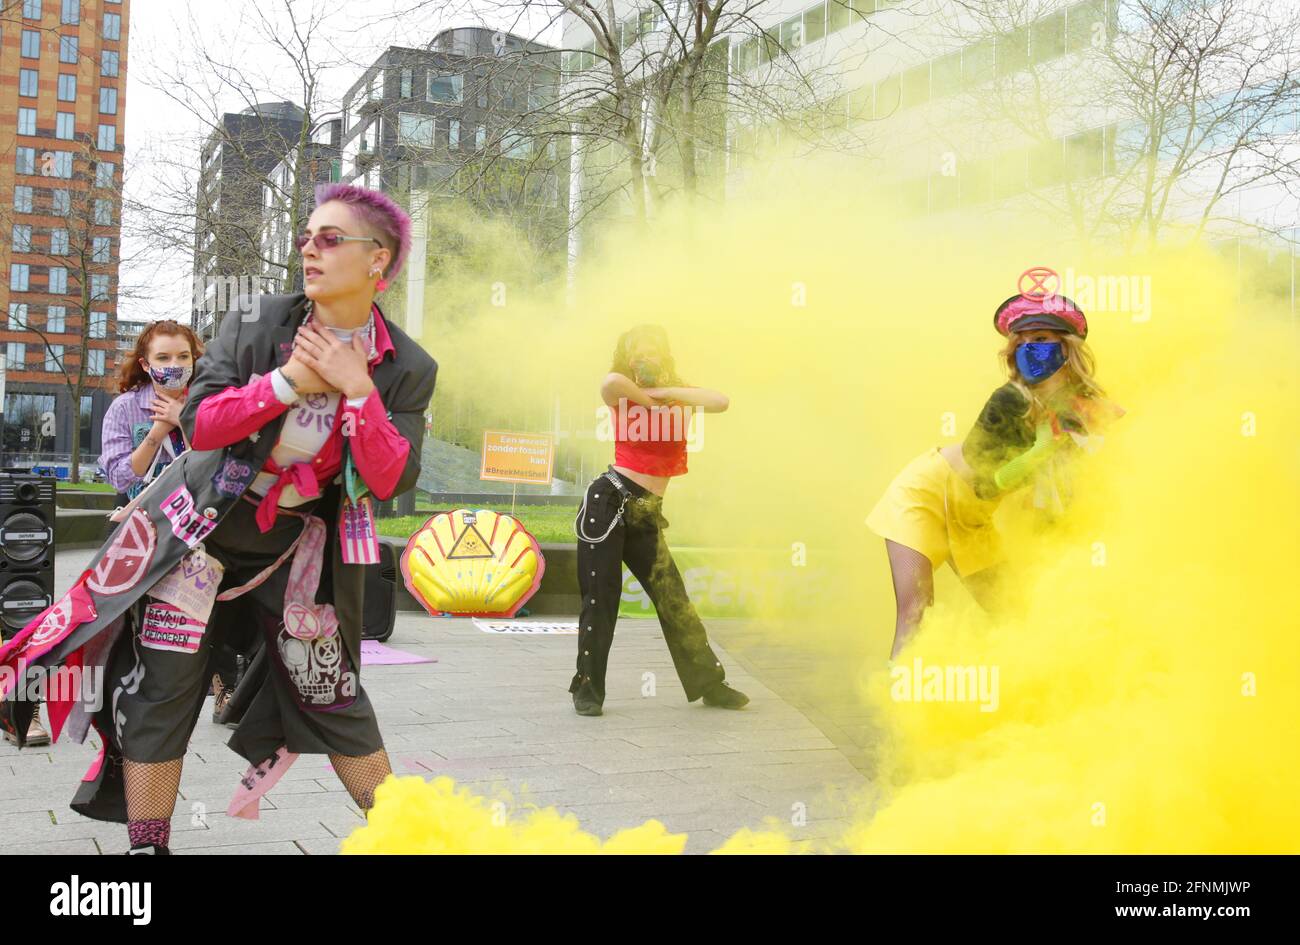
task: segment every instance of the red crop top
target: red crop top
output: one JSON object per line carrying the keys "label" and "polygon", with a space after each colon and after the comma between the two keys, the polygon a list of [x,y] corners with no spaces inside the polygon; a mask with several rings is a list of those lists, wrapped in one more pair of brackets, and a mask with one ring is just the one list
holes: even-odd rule
{"label": "red crop top", "polygon": [[688,406],[667,406],[648,409],[636,404],[628,404],[626,419],[622,418],[618,409],[614,409],[615,431],[615,465],[649,475],[666,477],[681,475],[687,472],[687,440],[692,408]]}

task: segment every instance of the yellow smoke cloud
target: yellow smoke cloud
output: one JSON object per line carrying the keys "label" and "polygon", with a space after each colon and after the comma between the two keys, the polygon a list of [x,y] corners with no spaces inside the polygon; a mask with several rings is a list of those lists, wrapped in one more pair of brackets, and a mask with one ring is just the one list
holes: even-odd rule
{"label": "yellow smoke cloud", "polygon": [[[454,784],[451,778],[439,777],[429,783],[416,776],[401,777],[391,776],[376,790],[376,802],[364,827],[358,829],[341,843],[342,854],[483,854],[500,853],[637,854],[680,854],[688,836],[669,833],[662,823],[655,820],[618,832],[605,841],[581,830],[576,817],[560,814],[552,808],[516,808],[507,797],[490,801]],[[778,836],[745,833],[736,835],[720,852],[743,853],[778,852],[783,842]]]}
{"label": "yellow smoke cloud", "polygon": [[[1059,239],[1042,212],[899,221],[881,212],[852,161],[791,164],[755,182],[741,201],[664,211],[645,232],[625,231],[589,252],[571,290],[507,283],[501,305],[491,264],[465,276],[456,297],[482,299],[476,314],[450,323],[431,310],[422,338],[440,360],[440,393],[468,401],[497,424],[545,430],[555,415],[583,446],[588,476],[612,459],[612,446],[594,440],[598,388],[619,332],[644,321],[666,326],[683,377],[729,394],[731,411],[705,418],[703,450],[690,456],[691,473],[668,491],[669,541],[687,527],[696,544],[808,551],[778,598],[764,600],[754,623],[772,640],[819,659],[806,690],[847,686],[875,711],[880,729],[872,773],[885,795],[842,840],[856,851],[1255,851],[1300,849],[1295,719],[1300,718],[1300,641],[1295,598],[1300,522],[1296,331],[1288,311],[1242,291],[1254,278],[1195,246],[1128,257],[1105,246],[1084,250]],[[893,600],[883,542],[862,525],[866,512],[903,464],[929,447],[961,441],[990,392],[1002,383],[991,313],[1033,264],[1073,274],[1077,292],[1093,278],[1151,293],[1143,310],[1084,299],[1101,384],[1128,411],[1086,467],[1070,520],[1046,532],[1010,498],[1003,513],[1019,616],[993,619],[979,611],[946,569],[936,576],[938,602],[902,663],[998,668],[997,709],[982,712],[975,703],[898,702],[883,666],[893,632]],[[513,826],[488,829],[480,803],[440,779],[429,786],[399,778],[345,850],[593,850],[633,843],[670,852],[677,839],[653,821],[601,843],[555,812],[535,812]],[[745,832],[723,849],[788,849],[780,836]]]}

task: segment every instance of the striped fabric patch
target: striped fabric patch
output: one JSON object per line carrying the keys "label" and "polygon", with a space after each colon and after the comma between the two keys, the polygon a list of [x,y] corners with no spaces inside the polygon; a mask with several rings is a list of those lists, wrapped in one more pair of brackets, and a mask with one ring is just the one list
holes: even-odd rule
{"label": "striped fabric patch", "polygon": [[159,650],[193,653],[198,651],[206,626],[206,622],[198,621],[173,604],[160,602],[152,602],[147,605],[141,627],[140,645]]}

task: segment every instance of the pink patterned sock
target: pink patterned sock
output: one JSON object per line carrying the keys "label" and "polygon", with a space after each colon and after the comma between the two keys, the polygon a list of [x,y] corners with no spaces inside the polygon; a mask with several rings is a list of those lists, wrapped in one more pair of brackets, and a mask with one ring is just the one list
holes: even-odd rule
{"label": "pink patterned sock", "polygon": [[158,847],[167,847],[170,839],[170,821],[166,819],[131,820],[128,824],[128,837],[132,848],[150,845],[154,845]]}

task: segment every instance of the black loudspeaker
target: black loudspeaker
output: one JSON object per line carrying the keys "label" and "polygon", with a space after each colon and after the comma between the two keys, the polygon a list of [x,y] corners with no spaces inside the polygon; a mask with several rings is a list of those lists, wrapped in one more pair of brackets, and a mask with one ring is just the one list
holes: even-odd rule
{"label": "black loudspeaker", "polygon": [[383,642],[390,638],[394,628],[396,614],[397,550],[393,544],[379,540],[380,563],[365,567],[365,585],[363,607],[362,638]]}
{"label": "black loudspeaker", "polygon": [[54,571],[55,482],[53,478],[22,473],[0,472],[0,636],[10,637],[53,603]]}

